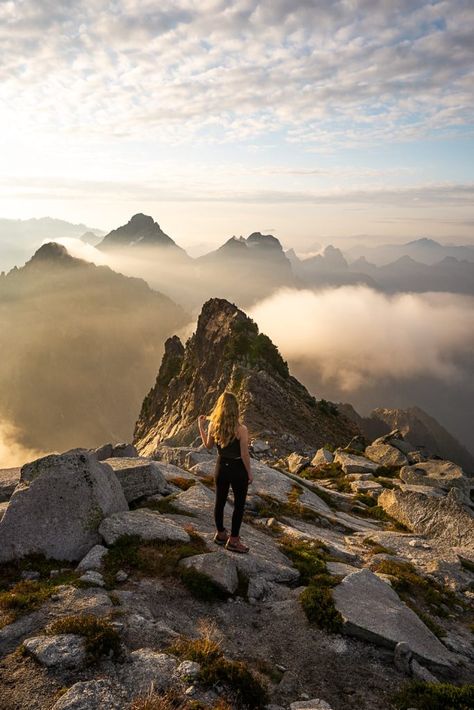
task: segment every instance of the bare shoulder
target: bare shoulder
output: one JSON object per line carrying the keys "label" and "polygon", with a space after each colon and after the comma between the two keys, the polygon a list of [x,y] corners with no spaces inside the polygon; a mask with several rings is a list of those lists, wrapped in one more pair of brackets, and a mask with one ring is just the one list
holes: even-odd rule
{"label": "bare shoulder", "polygon": [[239,423],[237,430],[238,438],[247,436],[248,438],[248,429],[246,425]]}

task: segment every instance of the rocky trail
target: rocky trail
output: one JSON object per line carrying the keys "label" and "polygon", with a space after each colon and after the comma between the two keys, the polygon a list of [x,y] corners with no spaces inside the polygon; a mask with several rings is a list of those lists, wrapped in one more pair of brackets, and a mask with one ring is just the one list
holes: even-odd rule
{"label": "rocky trail", "polygon": [[50,710],[134,709],[138,710],[259,708],[293,710],[371,710],[418,707],[410,697],[394,698],[408,681],[447,682],[464,689],[462,699],[439,707],[473,707],[467,684],[474,682],[474,520],[471,501],[472,481],[453,463],[424,457],[395,431],[365,447],[356,437],[346,449],[321,449],[279,457],[279,449],[260,438],[252,441],[254,482],[249,491],[242,536],[252,549],[248,555],[234,554],[213,544],[213,474],[216,455],[198,446],[157,446],[154,458],[139,456],[133,446],[73,451],[40,459],[19,469],[0,470],[0,708]]}

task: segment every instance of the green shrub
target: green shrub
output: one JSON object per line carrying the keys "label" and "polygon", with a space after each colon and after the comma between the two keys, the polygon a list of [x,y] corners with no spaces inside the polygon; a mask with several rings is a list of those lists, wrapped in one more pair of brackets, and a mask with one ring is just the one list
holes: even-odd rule
{"label": "green shrub", "polygon": [[326,567],[325,560],[327,556],[327,548],[323,543],[317,540],[313,541],[300,540],[295,538],[285,537],[280,540],[279,546],[281,550],[291,561],[300,574],[300,579],[303,584],[309,584],[314,576],[321,574],[326,572]]}
{"label": "green shrub", "polygon": [[72,615],[55,620],[47,629],[48,633],[52,635],[57,634],[76,634],[84,637],[86,651],[89,662],[97,662],[101,657],[112,655],[116,657],[120,654],[120,638],[118,633],[113,627],[107,619],[100,619],[92,615]]}
{"label": "green shrub", "polygon": [[415,707],[419,710],[472,710],[474,707],[474,685],[469,685],[457,686],[447,683],[425,683],[421,681],[411,681],[402,688],[394,697],[393,701],[397,710],[407,710]]}
{"label": "green shrub", "polygon": [[168,650],[173,654],[181,658],[195,661],[201,664],[201,670],[197,680],[210,689],[217,684],[223,685],[232,699],[239,708],[251,710],[262,710],[269,700],[266,689],[262,683],[256,678],[243,661],[235,661],[225,658],[217,642],[213,640],[208,636],[197,639],[181,638]]}
{"label": "green shrub", "polygon": [[335,607],[331,592],[334,581],[329,575],[322,575],[318,577],[315,577],[301,594],[300,599],[303,609],[309,621],[316,624],[320,628],[332,632],[337,633],[341,631],[343,623],[342,617]]}
{"label": "green shrub", "polygon": [[163,542],[157,541],[143,541],[139,536],[123,536],[110,547],[103,563],[104,575],[107,585],[113,587],[115,583],[115,575],[121,568],[130,574],[134,573],[139,575],[157,577],[178,576],[178,564],[181,559],[208,551],[205,542],[197,535],[188,530],[192,540],[186,543]]}

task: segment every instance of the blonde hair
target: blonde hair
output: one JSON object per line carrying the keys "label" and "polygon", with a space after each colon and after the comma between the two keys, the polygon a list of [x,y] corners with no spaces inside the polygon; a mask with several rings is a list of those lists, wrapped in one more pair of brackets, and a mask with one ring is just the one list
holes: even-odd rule
{"label": "blonde hair", "polygon": [[225,390],[219,397],[214,408],[209,417],[212,427],[212,433],[215,440],[221,447],[227,446],[234,437],[239,421],[239,410],[238,401],[236,397],[232,392]]}

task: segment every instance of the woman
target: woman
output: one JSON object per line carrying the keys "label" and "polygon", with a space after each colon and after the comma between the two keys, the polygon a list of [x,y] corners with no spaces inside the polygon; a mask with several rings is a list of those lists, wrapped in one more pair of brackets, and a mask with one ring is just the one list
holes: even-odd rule
{"label": "woman", "polygon": [[[218,452],[216,467],[216,494],[214,515],[217,532],[214,537],[214,543],[221,545],[225,545],[226,549],[234,552],[245,553],[249,552],[249,547],[243,544],[239,535],[244,509],[248,486],[253,480],[250,464],[247,427],[239,422],[239,411],[237,399],[234,394],[225,390],[220,396],[210,416],[200,415],[198,419],[199,431],[206,448],[211,449],[215,442]],[[229,491],[231,486],[234,497],[234,506],[230,536],[223,524],[224,509]],[[204,426],[205,419],[210,419],[207,435]]]}

